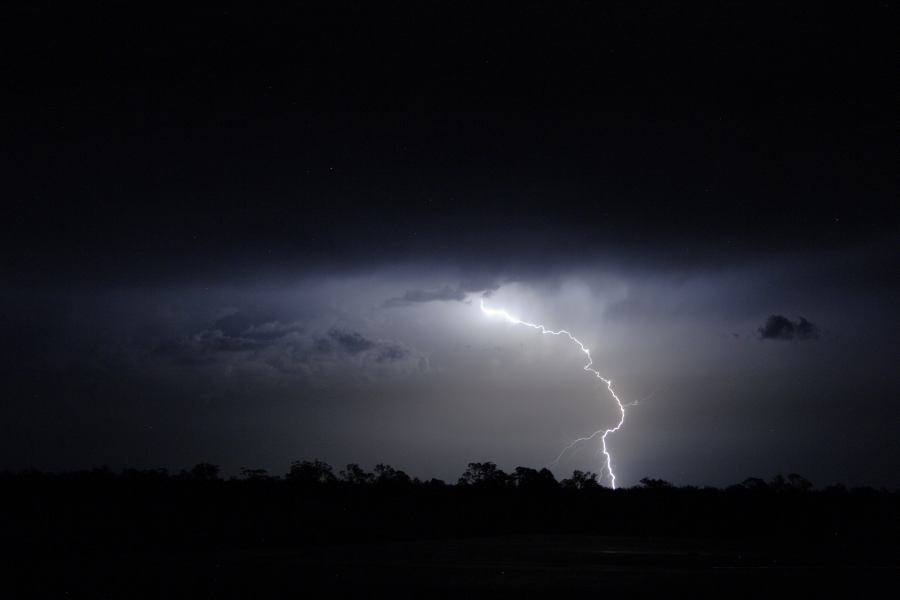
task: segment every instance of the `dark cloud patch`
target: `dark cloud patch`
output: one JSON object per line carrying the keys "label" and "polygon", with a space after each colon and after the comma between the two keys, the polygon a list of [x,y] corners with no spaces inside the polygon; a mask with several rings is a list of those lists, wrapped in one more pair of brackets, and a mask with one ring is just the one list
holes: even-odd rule
{"label": "dark cloud patch", "polygon": [[185,366],[196,366],[212,364],[218,354],[244,352],[253,350],[258,346],[254,340],[230,336],[219,329],[213,330],[204,330],[160,345],[154,349],[153,354],[170,360],[174,364]]}
{"label": "dark cloud patch", "polygon": [[329,354],[334,352],[335,345],[329,338],[325,337],[320,337],[315,340],[314,345],[316,351],[322,354]]}
{"label": "dark cloud patch", "polygon": [[190,367],[202,367],[220,364],[235,366],[265,365],[281,372],[306,372],[323,369],[343,361],[354,361],[357,366],[363,367],[367,364],[387,365],[407,360],[417,361],[418,357],[413,350],[398,342],[371,339],[357,331],[334,327],[323,333],[308,332],[300,324],[273,322],[247,326],[240,334],[231,335],[219,329],[206,329],[159,345],[153,351],[153,355],[175,366]]}
{"label": "dark cloud patch", "polygon": [[358,354],[372,349],[376,346],[376,342],[365,337],[357,332],[332,328],[328,333],[329,338],[334,341],[340,349],[352,355]]}
{"label": "dark cloud patch", "polygon": [[486,295],[499,288],[499,284],[494,279],[485,277],[474,277],[462,280],[455,288],[448,285],[435,289],[415,289],[406,291],[402,296],[389,299],[384,305],[388,307],[407,306],[412,304],[439,301],[464,301],[469,293],[482,292]]}
{"label": "dark cloud patch", "polygon": [[395,344],[389,344],[382,347],[379,351],[376,357],[376,361],[380,363],[395,362],[406,358],[410,353],[408,349],[402,346]]}
{"label": "dark cloud patch", "polygon": [[287,324],[276,321],[274,321],[258,325],[252,325],[246,328],[242,333],[242,337],[263,341],[278,339],[292,333],[302,333],[303,329],[300,325],[295,323]]}
{"label": "dark cloud patch", "polygon": [[786,340],[804,340],[817,339],[819,335],[817,326],[803,317],[799,317],[798,321],[793,321],[781,315],[770,315],[764,326],[759,329],[759,339]]}
{"label": "dark cloud patch", "polygon": [[387,300],[384,306],[391,307],[408,306],[413,304],[437,301],[464,301],[467,293],[459,288],[453,288],[449,286],[445,286],[440,288],[431,290],[421,289],[408,290],[401,296]]}

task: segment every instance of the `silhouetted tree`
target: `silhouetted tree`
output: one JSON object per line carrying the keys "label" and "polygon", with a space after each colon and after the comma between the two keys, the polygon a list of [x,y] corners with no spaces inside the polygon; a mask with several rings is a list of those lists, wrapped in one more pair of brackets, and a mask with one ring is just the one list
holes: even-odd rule
{"label": "silhouetted tree", "polygon": [[474,462],[468,464],[467,469],[459,479],[457,483],[464,485],[494,488],[498,488],[506,486],[510,479],[509,475],[497,467],[495,463],[491,462],[480,463]]}
{"label": "silhouetted tree", "polygon": [[831,495],[835,495],[846,494],[848,490],[846,486],[842,484],[833,484],[824,488],[825,492]]}
{"label": "silhouetted tree", "polygon": [[168,470],[164,468],[157,469],[123,469],[122,476],[128,479],[136,479],[161,481],[167,479],[169,476]]}
{"label": "silhouetted tree", "polygon": [[787,488],[787,483],[782,474],[778,474],[769,481],[769,488],[777,492],[785,491]]}
{"label": "silhouetted tree", "polygon": [[768,485],[763,479],[755,477],[751,477],[744,480],[741,485],[745,488],[749,490],[758,491],[763,491],[768,489],[770,487]]}
{"label": "silhouetted tree", "polygon": [[330,465],[317,459],[312,461],[293,461],[289,471],[285,477],[288,481],[309,485],[333,483],[336,479]]}
{"label": "silhouetted tree", "polygon": [[649,478],[642,478],[640,481],[642,487],[649,489],[669,489],[674,488],[672,484],[666,480]]}
{"label": "silhouetted tree", "polygon": [[14,473],[0,471],[0,527],[5,539],[30,548],[70,548],[79,552],[86,543],[115,549],[126,543],[135,548],[149,544],[192,545],[299,544],[508,533],[590,533],[602,535],[681,536],[789,539],[857,541],[895,548],[900,520],[900,494],[882,489],[830,487],[819,491],[797,473],[774,479],[778,492],[763,479],[750,479],[725,491],[711,488],[675,487],[660,479],[643,479],[640,486],[609,494],[583,490],[599,489],[596,473],[576,471],[561,483],[567,492],[555,493],[558,485],[549,471],[518,467],[509,476],[492,463],[472,463],[460,479],[459,489],[435,479],[424,483],[382,463],[371,474],[351,463],[341,474],[345,485],[326,485],[336,479],[327,463],[297,461],[286,478],[269,477],[264,469],[242,469],[239,476],[218,486],[207,482],[219,475],[216,466],[203,463],[174,477],[161,469],[125,469],[117,474],[105,469],[53,474],[30,471]]}
{"label": "silhouetted tree", "polygon": [[245,467],[241,469],[241,477],[246,480],[253,481],[257,481],[266,479],[268,475],[266,469],[253,469]]}
{"label": "silhouetted tree", "polygon": [[516,487],[525,487],[534,483],[538,476],[538,472],[536,469],[519,466],[514,469],[514,470],[510,475],[510,482]]}
{"label": "silhouetted tree", "polygon": [[191,468],[191,470],[186,472],[182,470],[182,477],[200,481],[208,481],[217,480],[220,472],[220,466],[204,462],[201,462]]}
{"label": "silhouetted tree", "polygon": [[562,487],[568,489],[584,490],[585,489],[595,489],[599,487],[599,483],[597,482],[598,474],[591,472],[585,472],[578,470],[574,470],[571,478],[564,479],[560,482]]}
{"label": "silhouetted tree", "polygon": [[542,489],[545,490],[557,488],[559,485],[551,471],[543,467],[540,471],[532,468],[522,467],[517,467],[510,476],[510,480],[516,488],[534,490]]}
{"label": "silhouetted tree", "polygon": [[346,469],[341,471],[340,474],[341,479],[349,483],[356,485],[364,485],[373,483],[375,480],[375,475],[372,474],[365,471],[356,463],[351,463],[346,465]]}
{"label": "silhouetted tree", "polygon": [[375,466],[374,471],[375,481],[380,485],[388,485],[395,486],[411,484],[411,479],[406,473],[401,470],[396,469],[388,465],[379,463]]}
{"label": "silhouetted tree", "polygon": [[809,491],[813,488],[813,484],[807,479],[796,473],[792,473],[788,475],[787,481],[790,488],[796,491],[805,492]]}

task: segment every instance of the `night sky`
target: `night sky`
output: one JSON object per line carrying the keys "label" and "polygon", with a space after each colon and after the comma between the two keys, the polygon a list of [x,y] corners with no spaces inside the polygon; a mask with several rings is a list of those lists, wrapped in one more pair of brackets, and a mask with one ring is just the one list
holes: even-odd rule
{"label": "night sky", "polygon": [[[573,439],[613,425],[618,417],[603,384],[582,371],[583,357],[570,342],[484,316],[478,302],[578,335],[629,408],[624,426],[608,440],[620,486],[657,476],[679,484],[722,485],[796,471],[816,483],[900,487],[900,217],[897,200],[896,40],[889,3],[811,4],[547,2],[377,4],[328,1],[277,8],[238,2],[172,12],[131,3],[19,4],[4,10],[0,270],[0,469],[185,468],[203,460],[222,465],[226,475],[251,466],[283,474],[292,460],[319,458],[335,465],[388,463],[420,477],[454,480],[470,461],[493,461],[503,468],[547,465]],[[586,443],[559,463],[556,475],[602,468],[597,444]]]}

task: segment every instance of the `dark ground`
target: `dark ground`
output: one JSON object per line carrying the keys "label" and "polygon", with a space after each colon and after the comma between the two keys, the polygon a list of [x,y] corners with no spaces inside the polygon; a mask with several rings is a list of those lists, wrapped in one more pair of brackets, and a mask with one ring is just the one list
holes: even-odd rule
{"label": "dark ground", "polygon": [[579,593],[697,597],[831,596],[894,588],[900,580],[900,495],[888,490],[834,486],[818,490],[797,474],[765,481],[752,478],[726,489],[677,487],[660,480],[644,479],[639,487],[613,490],[600,487],[591,475],[575,471],[572,478],[556,481],[548,471],[519,468],[508,475],[491,463],[472,463],[456,484],[414,479],[383,464],[371,474],[350,464],[338,479],[326,463],[298,461],[284,477],[248,469],[241,478],[220,479],[215,465],[202,464],[173,476],[162,470],[112,472],[105,469],[72,473],[0,473],[0,526],[5,574],[0,580],[17,597],[165,598],[176,597],[314,597],[390,595],[437,597]]}
{"label": "dark ground", "polygon": [[583,535],[526,535],[449,540],[335,545],[303,549],[238,549],[190,552],[175,550],[121,555],[85,554],[21,566],[14,578],[22,596],[161,597],[300,597],[312,593],[318,596],[383,594],[452,597],[506,593],[513,595],[580,593],[669,596],[770,597],[783,593],[839,595],[889,589],[900,581],[897,556],[844,556],[838,549],[820,545],[767,546],[707,540],[618,538]]}

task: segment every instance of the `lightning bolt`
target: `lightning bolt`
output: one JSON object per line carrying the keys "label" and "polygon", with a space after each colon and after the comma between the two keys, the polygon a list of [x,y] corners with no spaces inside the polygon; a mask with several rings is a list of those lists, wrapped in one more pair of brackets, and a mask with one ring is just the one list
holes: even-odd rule
{"label": "lightning bolt", "polygon": [[612,428],[598,430],[588,436],[576,439],[570,444],[564,448],[550,466],[556,465],[566,453],[573,449],[579,443],[588,441],[600,436],[602,443],[602,452],[605,458],[605,468],[609,474],[612,489],[616,489],[616,477],[612,467],[612,459],[607,447],[607,436],[617,431],[622,427],[625,417],[625,406],[613,390],[611,379],[604,378],[593,366],[593,362],[590,351],[585,345],[570,332],[566,330],[551,330],[543,325],[524,321],[511,315],[504,310],[490,308],[485,305],[484,298],[480,298],[480,310],[489,317],[499,317],[512,324],[525,326],[537,330],[546,335],[563,336],[574,342],[585,355],[587,359],[584,370],[594,375],[604,383],[619,408],[620,416],[618,423]]}

